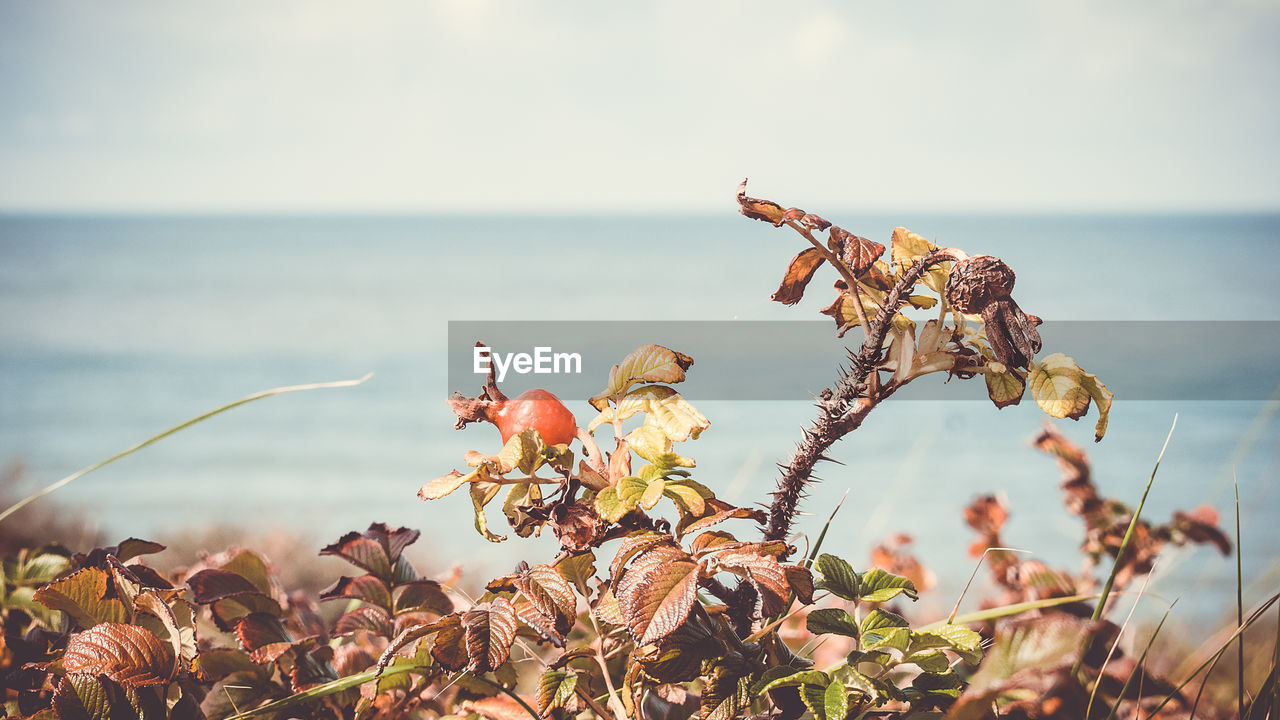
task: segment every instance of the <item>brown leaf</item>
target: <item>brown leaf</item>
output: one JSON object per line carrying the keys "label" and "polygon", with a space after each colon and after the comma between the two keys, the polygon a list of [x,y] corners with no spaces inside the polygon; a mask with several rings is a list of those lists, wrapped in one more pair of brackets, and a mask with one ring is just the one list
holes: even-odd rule
{"label": "brown leaf", "polygon": [[736,507],[716,498],[707,498],[705,502],[706,513],[700,519],[689,516],[683,516],[677,525],[677,531],[680,536],[701,530],[731,519],[750,519],[762,524],[768,520],[768,514],[761,510]]}
{"label": "brown leaf", "polygon": [[405,584],[399,585],[392,592],[392,609],[397,614],[411,611],[426,610],[441,615],[447,615],[453,611],[453,603],[445,593],[440,583],[434,580],[420,579]]}
{"label": "brown leaf", "polygon": [[480,604],[461,614],[461,625],[465,635],[465,642],[468,659],[467,666],[468,670],[479,673],[495,670],[508,660],[517,627],[517,618],[514,608],[506,598],[498,597],[491,602]]}
{"label": "brown leaf", "polygon": [[[469,700],[461,702],[461,709],[465,712],[478,714],[487,720],[537,720],[525,708],[507,695],[496,695],[476,700]],[[531,698],[525,700],[532,706],[535,701]]]}
{"label": "brown leaf", "polygon": [[686,622],[696,600],[697,585],[701,567],[680,549],[665,545],[659,545],[643,553],[634,561],[617,586],[619,606],[633,637],[639,645],[652,644],[673,632]]}
{"label": "brown leaf", "polygon": [[68,642],[62,661],[64,669],[69,673],[84,673],[103,676],[123,686],[132,688],[166,684],[174,677],[178,666],[172,648],[149,631],[139,626],[120,623],[100,623],[92,628],[73,635]]}
{"label": "brown leaf", "polygon": [[273,662],[293,647],[296,641],[284,626],[280,619],[268,613],[253,613],[242,619],[236,627],[235,634],[241,646],[255,662],[262,664]]}
{"label": "brown leaf", "polygon": [[392,626],[391,617],[386,610],[376,606],[366,605],[345,614],[338,619],[334,628],[334,634],[339,636],[348,635],[363,631],[382,637],[389,637],[392,633]]}
{"label": "brown leaf", "polygon": [[207,569],[199,572],[187,579],[188,586],[192,589],[195,602],[202,604],[209,604],[222,599],[247,594],[263,594],[251,581],[237,573],[218,569]]}
{"label": "brown leaf", "polygon": [[875,262],[884,252],[885,246],[881,244],[853,234],[837,226],[832,225],[829,232],[833,251],[849,268],[855,276],[860,276],[873,266]]}
{"label": "brown leaf", "polygon": [[823,264],[824,258],[820,250],[812,247],[804,250],[794,257],[790,263],[777,291],[770,298],[785,305],[794,305],[800,301],[806,287],[819,267]]}
{"label": "brown leaf", "polygon": [[615,584],[621,579],[621,570],[635,555],[659,544],[672,544],[670,537],[664,533],[649,531],[645,531],[626,536],[622,541],[619,546],[614,559],[610,565],[610,576]]}
{"label": "brown leaf", "polygon": [[1175,512],[1173,519],[1174,528],[1184,534],[1187,539],[1193,542],[1203,544],[1213,544],[1225,556],[1231,555],[1232,543],[1218,526],[1219,519],[1217,511],[1210,506],[1203,505],[1188,513],[1179,511]]}
{"label": "brown leaf", "polygon": [[539,564],[518,575],[515,581],[516,587],[541,614],[556,619],[557,626],[568,623],[561,632],[566,632],[576,616],[576,598],[570,585],[552,566]]}
{"label": "brown leaf", "polygon": [[791,592],[787,574],[776,558],[764,544],[752,543],[741,547],[724,550],[715,555],[711,566],[715,571],[723,570],[742,576],[756,589],[756,598],[755,617],[770,617],[782,613]]}
{"label": "brown leaf", "polygon": [[320,593],[319,598],[323,600],[342,599],[355,599],[389,610],[391,609],[391,595],[385,582],[371,575],[365,575],[354,578],[343,576],[331,587]]}
{"label": "brown leaf", "polygon": [[383,580],[390,580],[393,562],[382,537],[352,532],[345,535],[336,542],[325,547],[320,551],[320,555],[330,555],[340,557]]}
{"label": "brown leaf", "polygon": [[767,222],[779,227],[783,224],[785,212],[783,208],[775,202],[748,197],[745,193],[747,181],[745,178],[738,187],[737,199],[740,206],[740,212],[747,217]]}

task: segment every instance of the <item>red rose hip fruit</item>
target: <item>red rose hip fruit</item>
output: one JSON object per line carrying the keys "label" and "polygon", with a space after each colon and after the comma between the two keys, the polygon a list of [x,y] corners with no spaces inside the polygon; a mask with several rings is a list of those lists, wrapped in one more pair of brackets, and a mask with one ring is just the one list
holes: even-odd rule
{"label": "red rose hip fruit", "polygon": [[577,433],[576,419],[570,410],[553,394],[545,390],[532,389],[504,402],[493,416],[493,422],[498,427],[504,444],[512,437],[527,429],[536,429],[547,445],[568,444],[575,438]]}

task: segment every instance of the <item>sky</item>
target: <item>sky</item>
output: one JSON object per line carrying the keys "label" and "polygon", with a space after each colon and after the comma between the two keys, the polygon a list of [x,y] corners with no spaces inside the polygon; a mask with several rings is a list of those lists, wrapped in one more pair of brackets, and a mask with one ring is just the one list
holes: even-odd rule
{"label": "sky", "polygon": [[1272,0],[852,3],[512,1],[375,2],[224,0],[216,3],[122,0],[109,3],[43,0],[0,3],[0,211],[573,213],[722,212],[743,176],[762,197],[797,197],[822,208],[994,211],[1272,211],[1280,207],[1280,4]]}

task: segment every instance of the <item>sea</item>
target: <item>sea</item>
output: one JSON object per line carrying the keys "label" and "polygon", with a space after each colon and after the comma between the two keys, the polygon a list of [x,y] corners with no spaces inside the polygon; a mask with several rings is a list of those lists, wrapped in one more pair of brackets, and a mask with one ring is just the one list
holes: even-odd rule
{"label": "sea", "polygon": [[[824,322],[834,274],[820,269],[804,300],[790,308],[769,300],[790,258],[806,246],[796,234],[744,218],[730,208],[716,215],[520,216],[0,216],[0,455],[7,499],[20,497],[203,412],[264,388],[374,376],[359,386],[275,396],[219,415],[69,484],[42,500],[115,540],[135,536],[163,542],[213,528],[247,537],[283,530],[315,549],[375,521],[418,528],[437,571],[457,563],[479,578],[555,554],[549,538],[489,543],[474,531],[471,504],[464,492],[428,503],[415,497],[421,483],[463,467],[466,451],[496,452],[501,442],[489,426],[455,430],[445,399],[452,391],[477,392],[481,381],[448,372],[449,323],[495,321],[636,323],[635,345],[658,341],[642,332],[656,323]],[[840,224],[885,245],[896,226],[905,226],[935,242],[1001,257],[1017,271],[1016,301],[1051,327],[1057,322],[1127,331],[1106,343],[1116,396],[1105,440],[1093,443],[1096,409],[1080,421],[1051,421],[1088,452],[1102,494],[1136,505],[1176,416],[1178,420],[1143,515],[1158,523],[1180,510],[1212,505],[1233,537],[1237,481],[1246,606],[1272,595],[1280,584],[1279,418],[1276,380],[1280,215],[1115,215],[883,214],[849,211]],[[822,549],[865,566],[875,544],[905,532],[912,551],[938,578],[919,606],[924,614],[946,615],[975,565],[962,509],[979,494],[998,493],[1011,510],[1002,540],[1058,568],[1080,569],[1081,521],[1063,510],[1056,463],[1028,445],[1047,418],[1031,400],[1002,410],[957,387],[956,399],[890,399],[835,447],[802,505],[796,543],[807,548],[843,497]],[[691,396],[712,426],[678,449],[697,460],[694,477],[737,505],[763,503],[813,411],[810,395],[763,399]],[[1234,615],[1235,563],[1207,546],[1166,552],[1141,603],[1140,617],[1156,617],[1181,596],[1176,616],[1190,625]],[[1171,379],[1166,394],[1125,396],[1126,381],[1162,374],[1181,362],[1147,334],[1181,335],[1215,359],[1210,366]],[[722,356],[693,365],[689,380],[732,372]],[[1200,382],[1227,377],[1237,390],[1220,396],[1195,392]],[[1242,342],[1215,342],[1214,329],[1227,322],[1249,331]],[[830,325],[831,379],[852,336],[839,340]],[[582,425],[595,414],[584,397],[566,398]],[[929,376],[916,382],[943,389],[980,382]],[[491,527],[504,524],[496,505],[488,511]],[[745,522],[732,529],[749,538],[756,530]],[[603,390],[608,368],[595,368]]]}

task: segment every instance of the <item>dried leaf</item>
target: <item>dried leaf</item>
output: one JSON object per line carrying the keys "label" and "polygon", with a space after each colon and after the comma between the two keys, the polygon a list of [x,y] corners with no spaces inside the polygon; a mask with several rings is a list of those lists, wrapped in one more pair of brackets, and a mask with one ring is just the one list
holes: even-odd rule
{"label": "dried leaf", "polygon": [[985,373],[985,379],[989,396],[995,406],[1001,408],[1019,404],[1025,391],[1026,383],[1025,379],[1014,370],[1010,370],[1002,373],[989,372]]}
{"label": "dried leaf", "polygon": [[860,276],[873,266],[876,260],[884,253],[885,247],[881,244],[852,234],[837,226],[831,226],[829,236],[834,246],[832,249],[851,271],[855,277]]}
{"label": "dried leaf", "polygon": [[465,642],[468,659],[467,668],[470,672],[480,673],[495,670],[508,659],[517,628],[516,611],[509,601],[501,596],[488,603],[482,603],[462,613],[461,623],[465,636]]}
{"label": "dried leaf", "polygon": [[387,610],[391,610],[391,595],[386,583],[373,575],[366,574],[355,578],[343,576],[331,587],[320,593],[319,598],[323,600],[342,599],[355,599]]}
{"label": "dried leaf", "polygon": [[770,298],[785,305],[794,305],[802,299],[805,289],[817,270],[824,262],[824,255],[819,249],[811,247],[802,251],[792,259],[781,282],[777,291]]}
{"label": "dried leaf", "polygon": [[177,670],[176,658],[170,646],[142,627],[122,623],[106,622],[71,636],[62,659],[63,668],[69,673],[84,673],[96,676],[103,676],[123,686],[133,688],[166,684],[173,678]]}
{"label": "dried leaf", "polygon": [[779,205],[771,201],[748,197],[745,193],[747,181],[745,178],[738,188],[737,199],[740,206],[740,212],[747,217],[767,222],[779,227],[784,223],[785,210]]}
{"label": "dried leaf", "polygon": [[557,708],[564,708],[574,696],[574,691],[577,685],[578,677],[576,673],[569,671],[552,669],[545,672],[540,678],[537,698],[538,702],[538,710],[545,716],[551,710]]}
{"label": "dried leaf", "polygon": [[380,637],[390,637],[392,633],[392,623],[390,614],[381,607],[366,605],[345,614],[338,619],[334,628],[334,635],[340,636],[349,635],[359,632],[367,632]]}
{"label": "dried leaf", "polygon": [[617,593],[620,608],[631,633],[639,646],[654,643],[678,629],[687,619],[696,599],[697,584],[701,568],[681,550],[667,546],[658,546],[641,554],[618,584]]}

